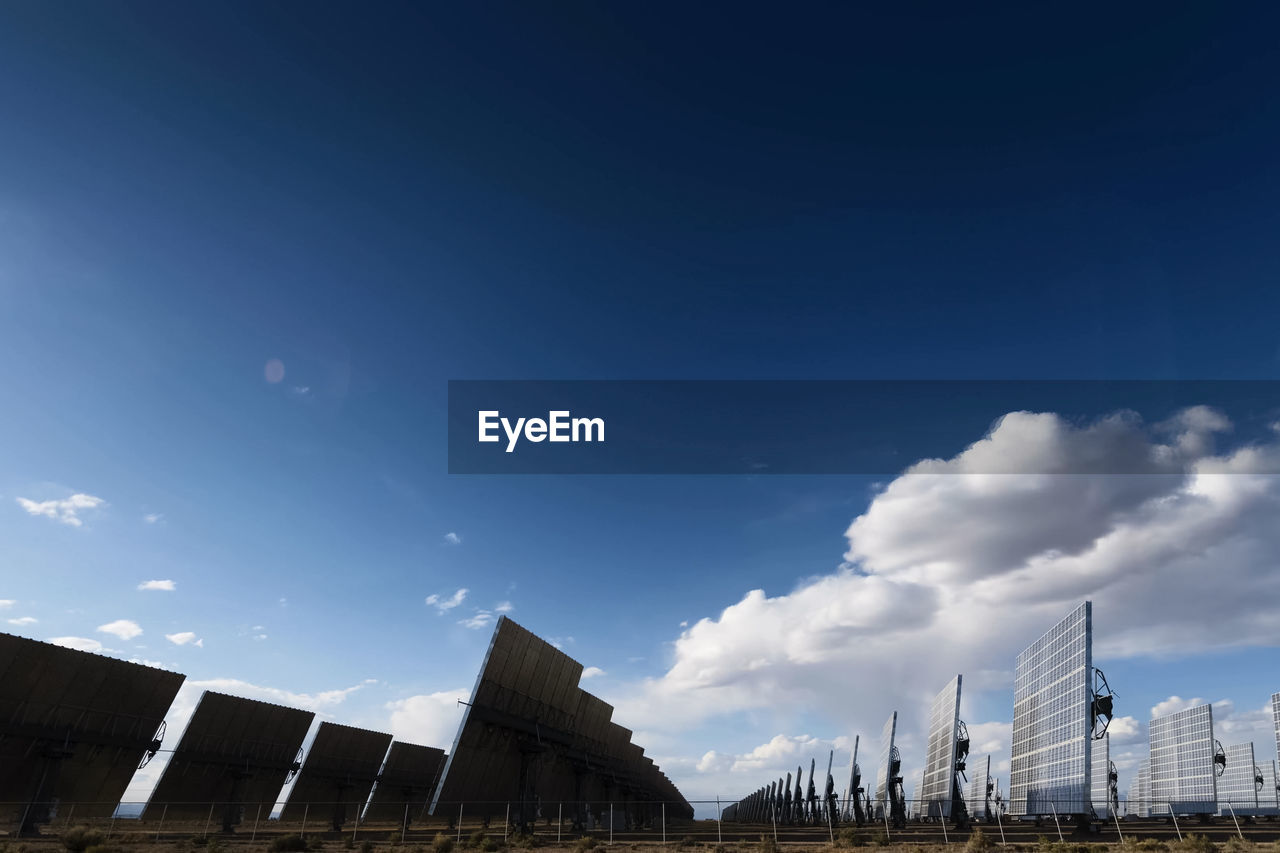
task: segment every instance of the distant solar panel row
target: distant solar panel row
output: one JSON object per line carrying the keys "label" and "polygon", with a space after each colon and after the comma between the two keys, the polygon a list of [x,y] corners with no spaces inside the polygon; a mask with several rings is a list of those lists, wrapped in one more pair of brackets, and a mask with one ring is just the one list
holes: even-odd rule
{"label": "distant solar panel row", "polygon": [[1217,811],[1217,780],[1214,762],[1215,746],[1211,705],[1205,704],[1151,720],[1149,726],[1151,773],[1151,815],[1184,814],[1211,814]]}

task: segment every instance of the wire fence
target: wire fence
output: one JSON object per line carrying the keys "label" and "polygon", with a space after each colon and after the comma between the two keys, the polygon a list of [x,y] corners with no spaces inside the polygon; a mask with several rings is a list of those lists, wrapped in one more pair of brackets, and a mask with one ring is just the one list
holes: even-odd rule
{"label": "wire fence", "polygon": [[501,841],[533,835],[547,842],[570,842],[587,834],[603,842],[628,841],[669,843],[691,839],[706,843],[772,837],[775,842],[832,843],[851,832],[871,838],[965,842],[973,828],[981,828],[997,842],[1025,841],[1029,833],[1062,839],[1081,831],[1104,833],[1122,841],[1126,835],[1183,837],[1184,831],[1203,831],[1206,826],[1257,840],[1280,839],[1280,808],[1205,804],[1205,810],[1187,810],[1187,803],[1120,802],[1118,811],[1101,804],[1081,815],[1078,800],[1048,805],[1047,814],[1010,814],[1007,803],[968,804],[963,818],[940,807],[940,802],[866,800],[857,811],[848,800],[831,809],[822,801],[759,809],[738,817],[742,802],[718,798],[677,802],[643,801],[586,802],[506,801],[440,802],[431,814],[426,803],[308,802],[122,802],[0,803],[0,832],[10,836],[58,836],[75,827],[88,826],[111,838],[140,842],[221,836],[253,842],[284,835],[426,843],[443,834],[460,843],[479,834]]}

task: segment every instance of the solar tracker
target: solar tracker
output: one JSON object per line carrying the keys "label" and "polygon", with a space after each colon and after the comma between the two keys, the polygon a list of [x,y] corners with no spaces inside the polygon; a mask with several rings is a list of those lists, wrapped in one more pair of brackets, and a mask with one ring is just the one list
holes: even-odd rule
{"label": "solar tracker", "polygon": [[296,758],[315,715],[311,712],[205,690],[202,695],[144,810],[143,817],[162,818],[167,822],[187,820],[207,821],[212,814],[226,832],[246,819],[269,816],[288,776],[297,770]]}
{"label": "solar tracker", "polygon": [[1273,722],[1277,755],[1280,758],[1280,691],[1271,696]]}
{"label": "solar tracker", "polygon": [[1091,602],[1085,601],[1018,656],[1015,671],[1015,695],[1011,761],[1010,814],[1025,816],[1088,814],[1091,805],[1090,786],[1092,639]]}
{"label": "solar tracker", "polygon": [[1222,775],[1217,782],[1217,796],[1219,809],[1222,814],[1255,814],[1259,806],[1258,798],[1259,794],[1257,780],[1260,768],[1255,764],[1255,756],[1252,742],[1227,745],[1225,751],[1227,764]]}
{"label": "solar tracker", "polygon": [[990,779],[990,766],[991,756],[987,755],[983,760],[975,763],[971,771],[971,776],[967,798],[969,812],[976,819],[989,819],[988,808],[988,786]]}
{"label": "solar tracker", "polygon": [[349,817],[358,817],[367,800],[392,740],[392,735],[324,721],[319,727],[280,816],[282,822],[313,821],[319,824],[327,820],[335,831],[340,830]]}
{"label": "solar tracker", "polygon": [[922,816],[949,818],[952,812],[952,798],[955,781],[956,747],[962,676],[957,674],[934,699],[931,708],[926,762],[920,787],[917,794]]}
{"label": "solar tracker", "polygon": [[504,616],[498,620],[464,716],[431,799],[431,813],[456,817],[460,806],[465,814],[498,815],[510,804],[513,823],[526,825],[536,819],[543,803],[565,803],[565,815],[578,823],[585,821],[587,812],[602,816],[613,802],[628,822],[645,821],[665,802],[668,817],[693,817],[693,809],[641,748],[631,742],[631,731],[611,721],[613,707],[579,688],[583,666],[561,651]]}
{"label": "solar tracker", "polygon": [[1140,763],[1138,769],[1131,782],[1128,797],[1126,814],[1141,818],[1147,818],[1151,816],[1150,802],[1151,798],[1150,779],[1150,759],[1143,759]]}
{"label": "solar tracker", "polygon": [[440,749],[396,741],[392,744],[363,817],[363,822],[392,822],[402,825],[414,819],[424,812],[445,760],[445,752]]}
{"label": "solar tracker", "polygon": [[1094,742],[1091,751],[1091,786],[1092,806],[1095,814],[1100,818],[1109,819],[1110,815],[1109,790],[1110,786],[1109,773],[1110,762],[1109,745],[1109,735],[1105,735],[1102,739]]}
{"label": "solar tracker", "polygon": [[7,634],[0,634],[0,768],[0,802],[23,832],[31,832],[35,824],[70,813],[76,818],[111,817],[140,763],[159,748],[163,718],[186,676]]}
{"label": "solar tracker", "polygon": [[897,714],[895,710],[886,722],[882,730],[881,747],[877,766],[874,810],[877,819],[883,819],[883,813],[887,803],[891,782],[890,761],[894,746],[894,739],[896,731]]}
{"label": "solar tracker", "polygon": [[1217,778],[1214,761],[1215,749],[1211,704],[1201,705],[1151,720],[1149,726],[1151,773],[1151,815],[1186,814],[1212,814],[1217,812]]}
{"label": "solar tracker", "polygon": [[1276,762],[1260,762],[1263,779],[1262,789],[1259,793],[1259,805],[1266,813],[1275,814],[1280,807],[1280,787],[1277,787],[1278,780]]}

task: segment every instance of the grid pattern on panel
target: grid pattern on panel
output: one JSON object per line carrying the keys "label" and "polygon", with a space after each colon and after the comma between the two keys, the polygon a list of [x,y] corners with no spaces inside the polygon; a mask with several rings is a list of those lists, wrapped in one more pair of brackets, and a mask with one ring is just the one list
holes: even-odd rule
{"label": "grid pattern on panel", "polygon": [[1091,792],[1093,800],[1093,809],[1097,816],[1105,819],[1110,817],[1109,788],[1109,734],[1093,744],[1091,752]]}
{"label": "grid pattern on panel", "polygon": [[1144,759],[1140,764],[1131,782],[1128,794],[1125,811],[1127,815],[1144,818],[1150,817],[1150,759]]}
{"label": "grid pattern on panel", "polygon": [[1277,789],[1277,776],[1276,761],[1259,763],[1264,781],[1262,790],[1259,794],[1259,806],[1265,809],[1276,810],[1280,805],[1280,789]]}
{"label": "grid pattern on panel", "polygon": [[877,769],[875,795],[876,802],[874,807],[878,816],[888,800],[889,767],[896,729],[897,712],[895,710],[882,728],[881,747]]}
{"label": "grid pattern on panel", "polygon": [[952,788],[954,776],[957,725],[962,676],[956,675],[935,698],[931,706],[927,755],[922,783],[917,793],[923,815],[932,816],[950,817]]}
{"label": "grid pattern on panel", "polygon": [[1091,646],[1091,602],[1084,602],[1017,657],[1015,674],[1015,700],[1011,756],[1010,815],[1086,814],[1090,805],[1090,712],[1092,667]]}
{"label": "grid pattern on panel", "polygon": [[1209,814],[1217,811],[1216,777],[1213,760],[1214,744],[1211,705],[1205,704],[1163,717],[1151,720],[1149,728],[1151,772],[1151,815],[1168,815],[1172,809],[1176,814]]}
{"label": "grid pattern on panel", "polygon": [[975,763],[975,767],[972,772],[966,799],[970,815],[982,816],[984,812],[986,800],[986,786],[990,771],[990,754],[984,760]]}
{"label": "grid pattern on panel", "polygon": [[1280,691],[1271,696],[1272,704],[1272,712],[1277,755],[1280,759]]}
{"label": "grid pattern on panel", "polygon": [[1245,808],[1254,809],[1258,807],[1258,794],[1256,786],[1254,751],[1252,742],[1229,745],[1225,749],[1227,765],[1223,774],[1217,781],[1217,794],[1219,806],[1225,809],[1228,805],[1235,809]]}

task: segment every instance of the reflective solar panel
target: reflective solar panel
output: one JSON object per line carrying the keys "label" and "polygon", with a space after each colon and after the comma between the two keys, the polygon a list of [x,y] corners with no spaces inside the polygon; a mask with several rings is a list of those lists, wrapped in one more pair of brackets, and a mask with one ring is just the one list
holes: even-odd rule
{"label": "reflective solar panel", "polygon": [[429,804],[429,799],[444,764],[445,756],[444,750],[397,741],[393,742],[364,815],[364,822],[392,822],[400,824],[419,818]]}
{"label": "reflective solar panel", "polygon": [[887,808],[889,788],[891,755],[893,750],[896,731],[897,712],[895,710],[886,722],[882,730],[881,747],[877,768],[874,809],[877,818],[882,819],[884,808]]}
{"label": "reflective solar panel", "polygon": [[114,813],[141,760],[151,748],[164,717],[185,677],[175,673],[6,634],[0,634],[0,768],[0,809],[14,813],[13,821],[39,822],[72,813],[77,818],[109,817]]}
{"label": "reflective solar panel", "polygon": [[1280,758],[1280,691],[1271,696],[1273,721],[1275,736],[1275,743],[1278,758]]}
{"label": "reflective solar panel", "polygon": [[341,829],[346,820],[358,816],[364,807],[392,740],[390,734],[347,726],[325,721],[319,727],[280,816],[281,821],[314,821],[318,825],[328,822],[334,830]]}
{"label": "reflective solar panel", "polygon": [[932,701],[926,760],[922,782],[917,797],[920,801],[921,814],[931,817],[950,818],[952,805],[952,788],[955,776],[956,733],[957,729],[962,677],[957,674]]}
{"label": "reflective solar panel", "polygon": [[1211,705],[1205,704],[1151,720],[1149,726],[1151,772],[1151,815],[1184,814],[1211,814],[1217,812],[1217,780],[1214,763],[1215,746]]}
{"label": "reflective solar panel", "polygon": [[1220,811],[1224,814],[1253,814],[1259,806],[1256,780],[1258,767],[1255,763],[1255,756],[1252,742],[1227,745],[1224,750],[1227,761],[1227,765],[1222,775],[1217,781],[1217,798]]}
{"label": "reflective solar panel", "polygon": [[1040,816],[1089,813],[1091,804],[1090,783],[1092,640],[1091,602],[1085,601],[1018,656],[1015,671],[1015,697],[1011,760],[1010,815]]}
{"label": "reflective solar panel", "polygon": [[1259,805],[1266,813],[1275,814],[1280,807],[1280,791],[1277,787],[1277,769],[1275,761],[1263,762],[1259,764],[1263,777],[1263,786],[1259,796]]}
{"label": "reflective solar panel", "polygon": [[984,759],[973,763],[968,791],[966,798],[970,815],[981,820],[985,814],[987,799],[986,785],[990,774],[990,766],[991,756],[987,755]]}
{"label": "reflective solar panel", "polygon": [[845,789],[844,800],[846,813],[852,814],[852,799],[856,794],[856,789],[859,780],[854,780],[860,769],[858,766],[858,752],[860,739],[860,735],[855,735],[855,741],[851,753],[848,782]]}
{"label": "reflective solar panel", "polygon": [[313,712],[208,691],[204,692],[150,798],[142,816],[171,822],[186,820],[217,821],[225,830],[257,815],[269,817],[315,716]]}

